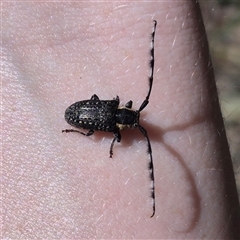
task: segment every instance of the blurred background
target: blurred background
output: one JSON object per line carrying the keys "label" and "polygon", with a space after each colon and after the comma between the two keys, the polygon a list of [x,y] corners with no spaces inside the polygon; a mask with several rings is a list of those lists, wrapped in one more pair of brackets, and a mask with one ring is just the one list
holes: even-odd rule
{"label": "blurred background", "polygon": [[226,128],[232,158],[239,197],[240,197],[240,0],[226,0],[208,1],[200,0],[200,4],[209,42],[210,49],[215,75],[221,106]]}

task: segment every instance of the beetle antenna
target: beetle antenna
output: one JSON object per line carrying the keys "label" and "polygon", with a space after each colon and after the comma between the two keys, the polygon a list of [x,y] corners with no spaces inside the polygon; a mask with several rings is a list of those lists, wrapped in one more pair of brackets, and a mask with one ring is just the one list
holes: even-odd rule
{"label": "beetle antenna", "polygon": [[151,71],[149,79],[149,90],[145,100],[144,100],[139,109],[139,113],[140,112],[146,107],[149,102],[149,98],[151,93],[153,81],[154,67],[154,60],[155,62],[154,53],[154,42],[155,34],[157,23],[157,21],[155,20],[153,20],[154,24],[153,29],[151,36],[151,41],[150,58],[151,56],[149,64],[151,69]]}
{"label": "beetle antenna", "polygon": [[142,133],[146,139],[147,141],[147,151],[150,157],[150,162],[149,160],[148,168],[150,172],[149,176],[151,181],[152,186],[151,187],[151,195],[150,195],[152,199],[153,203],[152,204],[153,208],[153,212],[151,216],[152,217],[154,216],[155,212],[155,183],[154,172],[153,159],[152,154],[152,150],[149,138],[147,132],[142,126],[138,125],[139,129]]}

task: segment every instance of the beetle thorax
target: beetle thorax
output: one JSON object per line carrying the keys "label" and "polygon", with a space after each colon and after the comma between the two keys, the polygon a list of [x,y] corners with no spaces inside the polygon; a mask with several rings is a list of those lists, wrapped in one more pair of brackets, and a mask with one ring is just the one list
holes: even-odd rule
{"label": "beetle thorax", "polygon": [[116,116],[115,114],[116,120],[116,124],[119,129],[122,130],[126,128],[134,128],[138,127],[139,123],[139,111],[135,111],[131,109],[124,107],[120,107],[116,112]]}

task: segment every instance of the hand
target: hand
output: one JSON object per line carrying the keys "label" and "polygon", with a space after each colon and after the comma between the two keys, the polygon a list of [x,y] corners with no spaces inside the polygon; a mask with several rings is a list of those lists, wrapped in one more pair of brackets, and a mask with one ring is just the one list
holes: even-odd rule
{"label": "hand", "polygon": [[[219,105],[206,37],[198,5],[194,1],[178,2],[160,2],[138,3],[123,2],[107,3],[3,3],[3,175],[3,193],[4,221],[3,236],[7,238],[61,238],[65,239],[98,238],[111,238],[200,239],[204,238],[221,239],[237,239],[237,231],[236,210],[238,206],[236,190],[229,151]],[[141,112],[141,123],[148,132],[152,144],[156,193],[156,215],[150,219],[152,211],[149,174],[147,167],[149,157],[146,153],[146,141],[137,130],[122,131],[122,142],[115,144],[113,158],[109,159],[109,150],[113,133],[98,132],[89,138],[79,134],[62,134],[61,130],[70,127],[64,120],[64,111],[72,103],[89,98],[96,93],[100,99],[112,99],[119,94],[121,106],[132,99],[134,109],[138,109],[148,92],[148,83],[150,38],[153,18],[158,21],[155,42],[155,67],[153,87],[148,106]]]}

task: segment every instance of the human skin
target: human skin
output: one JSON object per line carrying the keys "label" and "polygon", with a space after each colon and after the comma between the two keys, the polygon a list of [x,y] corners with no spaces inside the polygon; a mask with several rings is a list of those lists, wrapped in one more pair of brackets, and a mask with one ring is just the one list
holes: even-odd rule
{"label": "human skin", "polygon": [[[238,237],[238,201],[231,160],[220,110],[206,38],[198,4],[193,1],[159,2],[140,3],[123,2],[93,3],[3,3],[3,109],[2,113],[3,153],[3,180],[2,184],[3,204],[3,221],[2,236],[6,238],[41,239],[48,238],[81,239],[85,238],[144,239],[233,239]],[[155,217],[151,218],[152,210],[152,200],[150,196],[150,184],[146,140],[137,130],[122,131],[122,143],[115,143],[113,159],[109,159],[109,149],[113,133],[98,132],[89,138],[75,133],[62,133],[62,129],[72,128],[64,120],[64,111],[72,103],[89,98],[95,93],[102,99],[113,99],[118,94],[122,105],[133,99],[133,108],[138,109],[147,94],[148,88],[150,36],[154,19],[158,21],[155,39],[155,70],[153,87],[149,105],[141,112],[141,125],[147,129],[152,145],[155,177],[156,209]]]}

